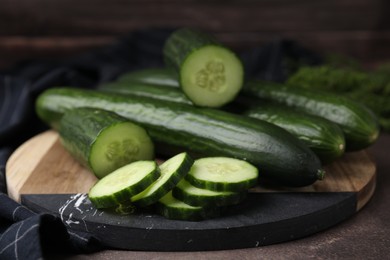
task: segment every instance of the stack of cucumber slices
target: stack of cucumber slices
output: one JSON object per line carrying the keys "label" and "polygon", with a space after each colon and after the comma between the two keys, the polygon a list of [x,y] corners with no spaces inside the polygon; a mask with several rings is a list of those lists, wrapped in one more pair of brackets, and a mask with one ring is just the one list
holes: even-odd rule
{"label": "stack of cucumber slices", "polygon": [[218,216],[226,206],[238,204],[246,197],[247,190],[257,184],[258,174],[258,169],[246,161],[225,157],[212,157],[202,158],[194,161],[188,153],[184,152],[172,157],[159,165],[153,160],[136,161],[117,169],[96,182],[90,190],[88,195],[91,202],[98,208],[121,208],[125,205],[133,205],[139,208],[155,208],[156,212],[167,218],[171,219],[197,221]]}

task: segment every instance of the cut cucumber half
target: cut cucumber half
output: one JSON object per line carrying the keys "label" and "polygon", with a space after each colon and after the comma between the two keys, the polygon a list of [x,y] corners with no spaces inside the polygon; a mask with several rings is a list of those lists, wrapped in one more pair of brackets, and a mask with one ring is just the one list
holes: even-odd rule
{"label": "cut cucumber half", "polygon": [[127,119],[113,112],[95,108],[82,107],[67,111],[61,119],[59,132],[62,144],[67,151],[77,160],[83,165],[88,168],[99,178],[101,178],[124,165],[140,160],[151,160],[154,156],[154,146],[152,140],[143,128],[131,122]]}
{"label": "cut cucumber half", "polygon": [[179,182],[189,171],[194,162],[192,158],[188,154],[184,152],[177,155],[169,159],[163,163],[159,166],[161,175],[157,180],[142,192],[132,197],[131,201],[138,206],[147,206],[152,204],[156,202],[175,187]]}
{"label": "cut cucumber half", "polygon": [[178,184],[172,191],[172,195],[183,202],[192,206],[223,206],[234,205],[239,203],[245,199],[247,191],[239,192],[221,192],[204,189],[198,188],[192,185],[186,180],[181,180]]}
{"label": "cut cucumber half", "polygon": [[182,65],[180,76],[180,84],[184,93],[192,100],[194,104],[207,107],[220,107],[233,100],[240,90],[243,82],[243,73],[241,64],[233,53],[220,46],[206,46],[190,54]]}
{"label": "cut cucumber half", "polygon": [[98,139],[93,143],[90,158],[90,163],[91,167],[98,177],[106,176],[105,174],[129,163],[140,160],[148,160],[153,159],[154,155],[153,143],[145,130],[141,127],[129,122],[106,129],[100,134]]}
{"label": "cut cucumber half", "polygon": [[159,178],[160,174],[157,163],[153,161],[137,161],[122,167],[107,175],[103,178],[96,182],[94,186],[90,190],[88,194],[90,201],[94,204],[96,208],[105,208],[116,207],[129,201],[131,197],[141,192]]}
{"label": "cut cucumber half", "polygon": [[170,191],[156,203],[156,208],[158,213],[163,216],[169,219],[182,220],[197,221],[216,217],[220,215],[221,209],[218,207],[212,207],[192,206],[185,203],[177,199],[172,196],[172,191]]}
{"label": "cut cucumber half", "polygon": [[258,169],[249,163],[245,161],[237,159],[225,157],[209,157],[207,158],[202,158],[195,161],[190,171],[186,176],[186,180],[196,187],[206,189],[217,191],[227,191],[238,192],[246,190],[257,184],[258,174]]}
{"label": "cut cucumber half", "polygon": [[221,107],[234,99],[242,87],[244,78],[244,71],[242,63],[233,51],[222,45],[209,35],[195,30],[184,28],[173,32],[166,42],[163,51],[166,63],[177,70],[180,85],[183,91],[192,102],[196,105],[206,107]]}

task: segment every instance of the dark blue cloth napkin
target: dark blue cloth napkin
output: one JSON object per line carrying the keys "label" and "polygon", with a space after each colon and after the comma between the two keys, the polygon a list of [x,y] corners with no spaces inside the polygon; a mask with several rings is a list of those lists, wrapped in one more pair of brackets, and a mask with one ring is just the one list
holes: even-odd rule
{"label": "dark blue cloth napkin", "polygon": [[[13,67],[0,72],[0,259],[40,259],[53,252],[67,254],[86,253],[104,249],[92,235],[67,229],[59,217],[49,214],[37,214],[7,197],[5,174],[5,164],[13,150],[29,138],[48,128],[36,116],[34,110],[34,102],[37,96],[45,89],[57,86],[70,86],[84,88],[93,88],[99,84],[113,80],[122,73],[142,68],[163,66],[162,48],[165,40],[172,31],[171,29],[150,29],[130,33],[112,45],[87,52],[81,55],[64,60],[56,61],[47,61],[35,60],[25,61]],[[282,82],[298,67],[303,64],[317,64],[321,62],[321,58],[316,54],[302,47],[294,41],[280,40],[261,46],[257,46],[239,54],[243,61],[247,77],[263,79]]]}

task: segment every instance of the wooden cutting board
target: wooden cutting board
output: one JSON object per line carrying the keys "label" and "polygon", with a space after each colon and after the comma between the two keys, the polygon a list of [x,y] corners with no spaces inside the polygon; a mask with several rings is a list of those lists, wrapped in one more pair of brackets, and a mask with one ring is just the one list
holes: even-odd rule
{"label": "wooden cutting board", "polygon": [[91,232],[106,245],[117,248],[133,250],[160,250],[164,251],[201,250],[214,250],[253,247],[286,241],[313,234],[330,227],[350,217],[360,210],[369,200],[375,191],[376,179],[375,163],[366,151],[347,153],[339,160],[325,167],[327,174],[325,180],[317,182],[313,185],[301,188],[257,187],[252,189],[246,201],[238,206],[229,208],[223,217],[197,222],[168,220],[151,212],[139,212],[129,215],[123,215],[95,209],[85,194],[96,181],[96,177],[74,160],[60,144],[58,134],[50,130],[36,136],[19,147],[11,156],[6,165],[6,177],[9,196],[37,212],[48,212],[57,214],[70,229]]}

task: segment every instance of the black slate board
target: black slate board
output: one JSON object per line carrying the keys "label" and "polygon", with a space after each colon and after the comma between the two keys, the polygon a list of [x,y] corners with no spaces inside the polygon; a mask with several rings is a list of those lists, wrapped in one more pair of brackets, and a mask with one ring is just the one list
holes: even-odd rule
{"label": "black slate board", "polygon": [[96,209],[90,202],[85,194],[50,194],[22,195],[21,200],[24,205],[37,212],[49,212],[59,215],[65,224],[71,229],[89,232],[94,234],[98,238],[107,246],[121,249],[151,251],[199,251],[257,247],[292,240],[313,234],[326,229],[346,219],[356,213],[357,194],[353,192],[310,192],[298,193],[283,192],[279,193],[250,193],[245,202],[239,205],[229,208],[224,216],[213,219],[196,222],[169,220],[147,211],[139,212],[129,215],[120,215]]}

